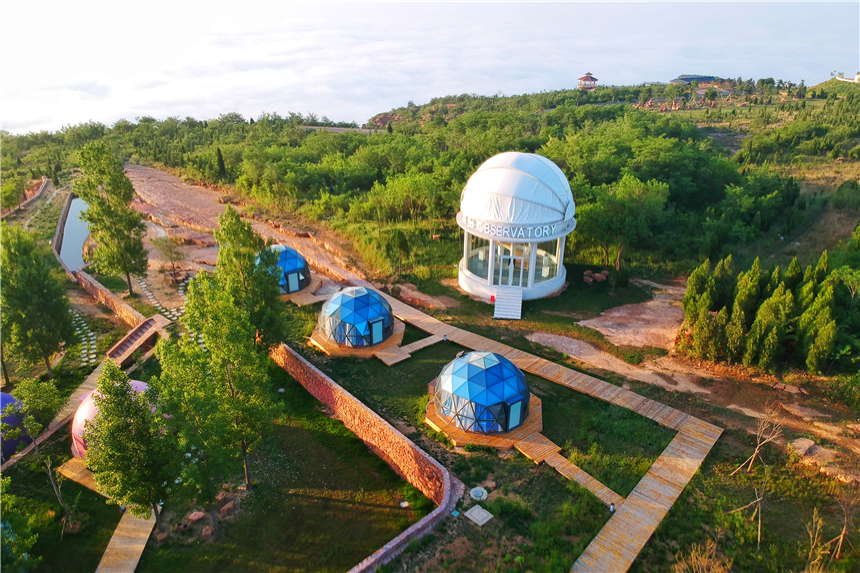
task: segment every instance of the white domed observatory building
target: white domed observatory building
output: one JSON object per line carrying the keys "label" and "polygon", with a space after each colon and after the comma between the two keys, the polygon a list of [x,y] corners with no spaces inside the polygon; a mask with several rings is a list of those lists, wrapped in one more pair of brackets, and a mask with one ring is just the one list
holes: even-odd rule
{"label": "white domed observatory building", "polygon": [[470,178],[462,193],[457,222],[465,232],[464,254],[459,266],[459,286],[467,292],[496,301],[496,318],[520,318],[522,300],[543,298],[559,291],[565,283],[566,273],[563,263],[565,238],[576,226],[575,205],[569,183],[561,170],[550,160],[540,155],[506,151],[485,161]]}

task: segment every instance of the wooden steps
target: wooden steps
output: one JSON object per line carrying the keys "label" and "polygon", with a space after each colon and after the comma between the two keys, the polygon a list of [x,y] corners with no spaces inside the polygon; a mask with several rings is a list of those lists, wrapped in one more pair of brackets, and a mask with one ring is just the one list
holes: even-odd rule
{"label": "wooden steps", "polygon": [[513,287],[511,288],[498,288],[495,295],[494,314],[494,319],[509,319],[520,320],[522,309],[522,296],[523,290],[520,288]]}
{"label": "wooden steps", "polygon": [[117,362],[120,366],[124,368],[128,366],[132,359],[134,352],[151,342],[153,337],[157,336],[164,327],[170,324],[170,320],[160,314],[156,314],[130,330],[124,337],[108,350],[107,357]]}

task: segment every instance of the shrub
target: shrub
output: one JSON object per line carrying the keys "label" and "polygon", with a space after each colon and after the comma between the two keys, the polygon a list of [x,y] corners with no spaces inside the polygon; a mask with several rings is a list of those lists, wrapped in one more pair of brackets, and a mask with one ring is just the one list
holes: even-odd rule
{"label": "shrub", "polygon": [[857,180],[847,180],[840,185],[831,200],[831,204],[836,208],[842,210],[860,210],[860,185]]}

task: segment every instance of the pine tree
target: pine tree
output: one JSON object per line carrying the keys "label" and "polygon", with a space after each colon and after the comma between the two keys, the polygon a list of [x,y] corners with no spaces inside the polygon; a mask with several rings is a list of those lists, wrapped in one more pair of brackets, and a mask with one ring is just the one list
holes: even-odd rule
{"label": "pine tree", "polygon": [[219,146],[216,150],[217,174],[220,180],[226,179],[226,168],[222,153]]}
{"label": "pine tree", "polygon": [[803,272],[801,267],[798,262],[796,256],[791,262],[783,276],[783,281],[785,284],[787,289],[794,292],[803,279]]}
{"label": "pine tree", "polygon": [[724,359],[726,355],[727,343],[727,328],[729,321],[729,315],[727,307],[724,306],[718,314],[716,318],[713,322],[711,334],[709,342],[707,356],[710,361],[717,362]]}
{"label": "pine tree", "polygon": [[767,285],[762,297],[770,297],[777,289],[782,281],[781,280],[780,271],[780,267],[776,266],[772,272],[770,276]]}
{"label": "pine tree", "polygon": [[837,324],[835,320],[832,320],[819,330],[818,335],[810,348],[806,361],[807,371],[811,374],[819,374],[823,367],[825,362],[835,348],[837,333]]}
{"label": "pine tree", "polygon": [[721,308],[733,304],[737,282],[732,267],[732,255],[728,255],[726,258],[720,261],[714,271],[713,277],[716,291],[714,299],[715,308]]}
{"label": "pine tree", "polygon": [[772,326],[761,348],[758,366],[765,371],[772,371],[776,361],[782,353],[781,339],[778,326]]}
{"label": "pine tree", "polygon": [[835,302],[833,283],[828,280],[812,304],[800,316],[797,329],[798,349],[802,358],[807,358],[811,349],[820,330],[832,321]]}
{"label": "pine tree", "polygon": [[814,277],[816,284],[820,285],[824,282],[828,275],[828,252],[825,250],[820,257],[814,271]]}
{"label": "pine tree", "polygon": [[699,313],[699,302],[702,296],[709,292],[713,292],[713,280],[710,275],[710,261],[706,260],[702,264],[693,271],[688,279],[686,293],[682,303],[685,313],[685,318],[690,325],[694,325]]}
{"label": "pine tree", "polygon": [[704,359],[707,355],[712,332],[712,317],[706,306],[702,305],[699,310],[697,318],[694,327],[694,331],[692,345],[692,353],[695,358]]}
{"label": "pine tree", "polygon": [[756,258],[749,271],[740,274],[738,278],[737,294],[733,306],[741,309],[748,323],[755,317],[758,304],[761,296],[762,278],[759,258]]}
{"label": "pine tree", "polygon": [[746,319],[743,310],[736,305],[733,309],[730,321],[726,329],[727,357],[731,363],[741,359],[746,346],[747,331],[746,328]]}

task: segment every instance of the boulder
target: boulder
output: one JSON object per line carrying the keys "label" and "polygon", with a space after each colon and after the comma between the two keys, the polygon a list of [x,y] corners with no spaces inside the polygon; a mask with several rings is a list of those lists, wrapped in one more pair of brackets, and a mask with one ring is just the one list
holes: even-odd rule
{"label": "boulder", "polygon": [[220,509],[220,514],[223,518],[232,514],[235,508],[235,501],[231,500]]}
{"label": "boulder", "polygon": [[164,532],[157,534],[157,539],[159,543],[163,542],[169,537],[169,533],[165,532]]}
{"label": "boulder", "polygon": [[807,406],[804,406],[796,404],[787,404],[783,403],[779,405],[789,413],[808,421],[817,418],[832,418],[829,414],[824,413]]}
{"label": "boulder", "polygon": [[607,280],[608,274],[605,275],[601,273],[593,275],[594,279],[598,282],[603,282]]}
{"label": "boulder", "polygon": [[201,511],[195,511],[188,516],[188,519],[190,523],[196,523],[203,519],[206,515]]}
{"label": "boulder", "polygon": [[207,527],[204,527],[201,533],[201,537],[203,540],[207,540],[211,539],[213,532],[212,528],[209,526],[205,526]]}
{"label": "boulder", "polygon": [[584,276],[592,276],[593,274],[594,273],[590,270],[586,270],[585,272],[584,270]]}
{"label": "boulder", "polygon": [[220,502],[227,498],[228,493],[229,492],[221,490],[216,496],[216,501]]}
{"label": "boulder", "polygon": [[583,281],[588,284],[592,284],[594,280],[592,277],[593,276],[584,276]]}

